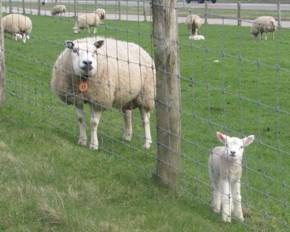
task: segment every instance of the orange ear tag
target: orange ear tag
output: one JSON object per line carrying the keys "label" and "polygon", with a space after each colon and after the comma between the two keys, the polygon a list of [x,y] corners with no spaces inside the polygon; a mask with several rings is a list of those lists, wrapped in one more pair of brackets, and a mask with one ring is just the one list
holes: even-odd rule
{"label": "orange ear tag", "polygon": [[79,90],[82,92],[86,92],[88,89],[88,85],[87,81],[81,80],[79,86]]}

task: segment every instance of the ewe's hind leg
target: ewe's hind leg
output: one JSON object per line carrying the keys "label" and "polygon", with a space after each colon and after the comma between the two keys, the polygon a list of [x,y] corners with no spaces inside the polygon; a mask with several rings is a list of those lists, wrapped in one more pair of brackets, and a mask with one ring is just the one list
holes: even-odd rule
{"label": "ewe's hind leg", "polygon": [[145,142],[143,147],[146,149],[149,149],[151,145],[152,141],[150,127],[150,112],[145,110],[146,109],[140,108],[140,112],[142,121],[145,134]]}
{"label": "ewe's hind leg", "polygon": [[81,109],[77,108],[77,117],[79,125],[80,131],[80,133],[78,142],[80,145],[84,145],[84,147],[87,143],[86,127],[85,118],[85,114],[82,108]]}
{"label": "ewe's hind leg", "polygon": [[132,129],[132,110],[125,110],[123,113],[124,121],[123,138],[126,141],[131,141],[132,137],[133,130]]}
{"label": "ewe's hind leg", "polygon": [[95,110],[93,106],[91,106],[91,122],[90,120],[91,126],[91,136],[90,149],[97,150],[98,148],[98,138],[97,133],[98,125],[101,117],[101,113],[103,112]]}

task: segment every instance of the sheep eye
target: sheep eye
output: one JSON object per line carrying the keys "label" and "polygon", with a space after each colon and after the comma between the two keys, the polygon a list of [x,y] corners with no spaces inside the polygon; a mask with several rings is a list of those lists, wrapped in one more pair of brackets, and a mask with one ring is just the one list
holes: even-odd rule
{"label": "sheep eye", "polygon": [[75,53],[78,55],[79,55],[79,50],[76,48],[74,48],[73,51]]}
{"label": "sheep eye", "polygon": [[240,149],[243,149],[243,146],[241,146]]}

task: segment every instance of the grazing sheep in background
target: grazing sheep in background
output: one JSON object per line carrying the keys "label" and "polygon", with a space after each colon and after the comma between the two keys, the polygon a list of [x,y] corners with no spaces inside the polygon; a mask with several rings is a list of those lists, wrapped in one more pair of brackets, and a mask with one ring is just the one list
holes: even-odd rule
{"label": "grazing sheep in background", "polygon": [[101,20],[104,20],[105,18],[106,13],[104,9],[100,8],[96,9],[96,12],[99,16]]}
{"label": "grazing sheep in background", "polygon": [[260,33],[260,39],[263,39],[263,33],[265,33],[265,40],[267,40],[267,34],[268,32],[272,33],[272,38],[274,41],[275,35],[276,34],[274,34],[277,28],[277,23],[275,19],[271,16],[261,16],[257,18],[256,18],[252,26],[251,32],[254,38],[257,38]]}
{"label": "grazing sheep in background", "polygon": [[79,16],[78,17],[76,22],[73,28],[74,33],[79,33],[80,31],[80,29],[87,28],[88,28],[88,32],[90,33],[90,27],[94,27],[94,31],[93,32],[95,35],[96,31],[96,25],[97,27],[100,23],[101,25],[101,19],[98,13],[86,13]]}
{"label": "grazing sheep in background", "polygon": [[212,150],[208,162],[209,174],[211,181],[213,190],[212,203],[212,207],[214,212],[219,213],[222,207],[222,217],[224,222],[231,222],[231,214],[237,218],[242,221],[244,220],[241,203],[240,182],[242,174],[242,160],[243,156],[244,148],[249,145],[254,141],[254,135],[251,135],[242,139],[234,137],[230,137],[223,134],[217,131],[217,138],[225,145],[216,147]]}
{"label": "grazing sheep in background", "polygon": [[26,16],[19,14],[11,14],[7,15],[2,18],[3,26],[4,31],[13,35],[15,39],[16,40],[21,38],[24,44],[26,41],[26,39],[30,39],[30,36],[29,36],[32,30],[32,22],[30,18]]}
{"label": "grazing sheep in background", "polygon": [[77,109],[77,115],[80,128],[79,144],[83,145],[87,144],[85,117],[83,107],[85,103],[89,104],[91,108],[91,136],[90,149],[98,149],[98,143],[97,130],[102,111],[113,107],[122,110],[124,117],[125,125],[123,133],[123,138],[129,142],[132,137],[132,109],[139,108],[145,133],[145,139],[144,148],[149,149],[152,142],[150,128],[150,111],[154,108],[155,88],[155,68],[154,61],[146,51],[137,44],[117,40],[110,38],[94,37],[65,42],[66,49],[60,54],[55,63],[53,69],[51,84],[52,91],[65,103],[74,105]]}
{"label": "grazing sheep in background", "polygon": [[64,5],[56,5],[52,8],[51,13],[51,15],[59,15],[66,12],[66,6]]}
{"label": "grazing sheep in background", "polygon": [[186,17],[186,23],[188,27],[188,30],[190,35],[189,37],[190,39],[193,38],[193,37],[198,35],[198,30],[202,25],[202,19],[197,15],[191,14]]}

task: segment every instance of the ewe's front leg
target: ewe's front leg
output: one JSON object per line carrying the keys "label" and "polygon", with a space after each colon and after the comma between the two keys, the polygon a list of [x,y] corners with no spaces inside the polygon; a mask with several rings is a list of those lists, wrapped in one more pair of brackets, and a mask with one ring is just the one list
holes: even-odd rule
{"label": "ewe's front leg", "polygon": [[230,185],[228,180],[223,180],[222,183],[222,218],[224,222],[231,222],[231,218],[232,202],[232,198],[230,189]]}
{"label": "ewe's front leg", "polygon": [[143,126],[145,134],[145,142],[143,147],[146,149],[149,149],[151,145],[152,141],[150,127],[150,112],[147,112],[145,109],[141,108],[140,109],[140,110]]}
{"label": "ewe's front leg", "polygon": [[97,132],[98,126],[101,116],[101,111],[96,111],[92,105],[91,110],[91,136],[90,149],[97,150],[98,148],[98,139]]}
{"label": "ewe's front leg", "polygon": [[79,137],[78,144],[83,145],[85,146],[87,143],[86,127],[85,118],[85,114],[83,110],[84,109],[80,109],[78,107],[76,111],[77,113],[77,118],[79,125],[80,133]]}
{"label": "ewe's front leg", "polygon": [[133,130],[132,129],[132,110],[125,110],[123,113],[124,121],[123,138],[126,141],[131,141],[132,137]]}
{"label": "ewe's front leg", "polygon": [[239,181],[232,183],[233,204],[233,215],[237,218],[242,221],[244,221],[244,219],[242,209],[241,202],[240,185],[240,181]]}

